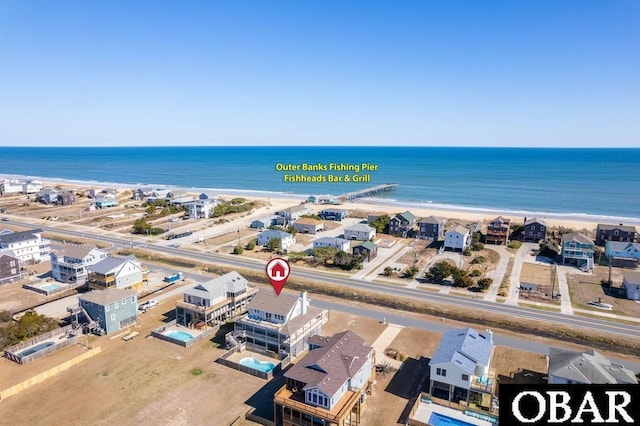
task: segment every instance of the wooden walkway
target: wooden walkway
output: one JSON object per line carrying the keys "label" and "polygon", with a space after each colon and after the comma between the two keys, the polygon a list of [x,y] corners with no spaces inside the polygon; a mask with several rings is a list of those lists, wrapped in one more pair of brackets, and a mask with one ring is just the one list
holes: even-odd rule
{"label": "wooden walkway", "polygon": [[392,190],[398,187],[398,184],[382,184],[376,186],[346,193],[337,198],[343,202],[348,202],[356,200],[365,197],[369,196],[374,195],[380,192],[384,192]]}

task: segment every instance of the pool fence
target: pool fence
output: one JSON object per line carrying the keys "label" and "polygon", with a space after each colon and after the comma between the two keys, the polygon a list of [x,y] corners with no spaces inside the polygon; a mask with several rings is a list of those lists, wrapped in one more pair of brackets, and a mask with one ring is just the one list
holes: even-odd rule
{"label": "pool fence", "polygon": [[[26,364],[65,347],[76,343],[79,337],[80,331],[78,333],[61,340],[63,336],[74,332],[72,324],[64,327],[56,329],[28,340],[6,348],[4,350],[5,357],[20,364]],[[26,349],[42,342],[56,338],[56,337],[61,336],[53,345],[37,351],[31,354],[23,356],[19,354]]]}
{"label": "pool fence", "polygon": [[[188,347],[198,342],[208,338],[219,330],[220,326],[218,325],[203,330],[197,335],[193,335],[189,328],[183,326],[178,327],[176,320],[172,320],[172,321],[151,331],[151,335],[156,338],[185,347]],[[164,334],[168,329],[175,329],[179,330],[183,328],[193,336],[193,339],[186,341],[181,341],[183,340],[173,338]]]}

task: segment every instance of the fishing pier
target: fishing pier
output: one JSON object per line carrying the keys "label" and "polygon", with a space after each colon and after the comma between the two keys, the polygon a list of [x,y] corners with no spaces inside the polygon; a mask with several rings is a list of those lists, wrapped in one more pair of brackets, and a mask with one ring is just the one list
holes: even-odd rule
{"label": "fishing pier", "polygon": [[400,185],[396,184],[391,184],[387,183],[359,190],[346,193],[337,198],[342,202],[351,202],[360,198],[371,196],[377,194],[381,192],[387,192],[395,189]]}

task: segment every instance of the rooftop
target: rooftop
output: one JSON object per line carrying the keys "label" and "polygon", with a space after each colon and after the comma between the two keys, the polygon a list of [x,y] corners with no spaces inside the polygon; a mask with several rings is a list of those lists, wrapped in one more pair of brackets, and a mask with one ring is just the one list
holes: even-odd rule
{"label": "rooftop", "polygon": [[488,367],[492,352],[493,346],[492,334],[489,332],[482,334],[470,327],[465,329],[455,329],[448,332],[444,335],[430,363],[435,364],[451,362],[457,365],[469,374],[473,374],[477,363]]}
{"label": "rooftop", "polygon": [[615,364],[599,353],[594,350],[587,352],[577,352],[551,347],[549,358],[549,377],[551,375],[586,384],[613,384],[622,383],[637,384],[638,380],[632,371],[619,364]]}
{"label": "rooftop", "polygon": [[39,237],[34,234],[42,234],[42,229],[35,229],[31,230],[25,231],[6,233],[0,234],[0,242],[3,242],[9,244],[23,241],[27,241],[36,239]]}
{"label": "rooftop", "polygon": [[636,230],[635,226],[618,224],[619,225],[603,224],[598,224],[597,227],[598,230],[603,230],[607,231],[612,230],[617,230],[615,229],[625,232],[631,232],[635,234]]}
{"label": "rooftop", "polygon": [[110,288],[105,290],[94,290],[88,293],[79,295],[77,299],[86,301],[97,304],[102,306],[106,306],[126,298],[137,295],[137,291],[126,289]]}
{"label": "rooftop", "polygon": [[525,220],[525,225],[536,223],[540,224],[546,227],[547,225],[546,221],[543,220],[536,217],[532,217]]}
{"label": "rooftop", "polygon": [[574,241],[583,244],[594,244],[593,240],[581,233],[577,232],[573,232],[573,233],[562,234],[562,241],[563,245],[566,242],[570,241]]}

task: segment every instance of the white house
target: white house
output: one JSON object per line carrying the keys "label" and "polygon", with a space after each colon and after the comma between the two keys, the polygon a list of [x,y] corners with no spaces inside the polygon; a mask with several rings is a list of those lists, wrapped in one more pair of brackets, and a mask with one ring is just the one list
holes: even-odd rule
{"label": "white house", "polygon": [[463,400],[468,404],[472,392],[479,393],[491,393],[494,383],[489,376],[489,370],[493,348],[492,332],[488,330],[483,335],[472,328],[450,330],[444,335],[430,363],[430,393],[434,396],[456,402]]}
{"label": "white house", "polygon": [[623,281],[622,285],[625,288],[627,299],[639,301],[640,299],[640,272],[625,272],[623,275]]}
{"label": "white house", "polygon": [[548,380],[548,384],[638,384],[638,381],[633,371],[626,369],[623,365],[614,363],[599,353],[594,350],[587,352],[577,352],[551,347],[549,355]]}
{"label": "white house", "polygon": [[42,229],[35,229],[27,231],[15,232],[7,230],[0,231],[0,249],[10,249],[22,264],[27,263],[38,263],[42,261],[50,260],[50,241],[42,238]]}
{"label": "white house", "polygon": [[287,249],[296,243],[295,237],[291,234],[283,231],[270,229],[266,229],[259,234],[257,238],[257,244],[260,246],[265,246],[270,240],[275,239],[280,240],[282,251]]}
{"label": "white house", "polygon": [[211,217],[211,215],[216,205],[218,204],[216,199],[206,198],[208,199],[200,199],[193,201],[188,204],[189,218],[192,219],[198,219],[207,218]]}
{"label": "white house", "polygon": [[121,258],[110,255],[90,267],[89,278],[90,287],[100,289],[114,287],[121,289],[126,288],[141,289],[143,281],[143,270],[141,264],[132,256]]}
{"label": "white house", "polygon": [[277,353],[283,357],[288,355],[293,359],[305,351],[307,342],[312,335],[321,334],[322,326],[328,321],[328,311],[311,306],[306,292],[302,292],[299,296],[283,293],[278,296],[273,290],[260,289],[248,305],[248,314],[234,321],[234,332],[229,333],[226,338],[228,345],[234,345],[240,343],[246,343],[248,347],[252,346]]}
{"label": "white house", "polygon": [[339,251],[349,252],[350,248],[350,241],[346,239],[340,238],[322,237],[315,240],[314,239],[313,246],[314,249],[324,247],[331,247],[336,249]]}
{"label": "white house", "polygon": [[350,240],[354,240],[363,241],[370,240],[376,236],[376,229],[368,225],[364,224],[355,224],[344,229],[344,238]]}
{"label": "white house", "polygon": [[88,245],[82,245],[70,244],[64,246],[62,249],[51,252],[51,272],[54,279],[61,282],[70,283],[84,283],[88,276],[90,267],[108,257],[108,253],[104,251]]}
{"label": "white house", "polygon": [[444,248],[447,249],[447,248],[451,249],[455,251],[457,250],[464,251],[464,249],[470,245],[471,241],[471,233],[469,229],[463,226],[459,225],[445,232]]}

